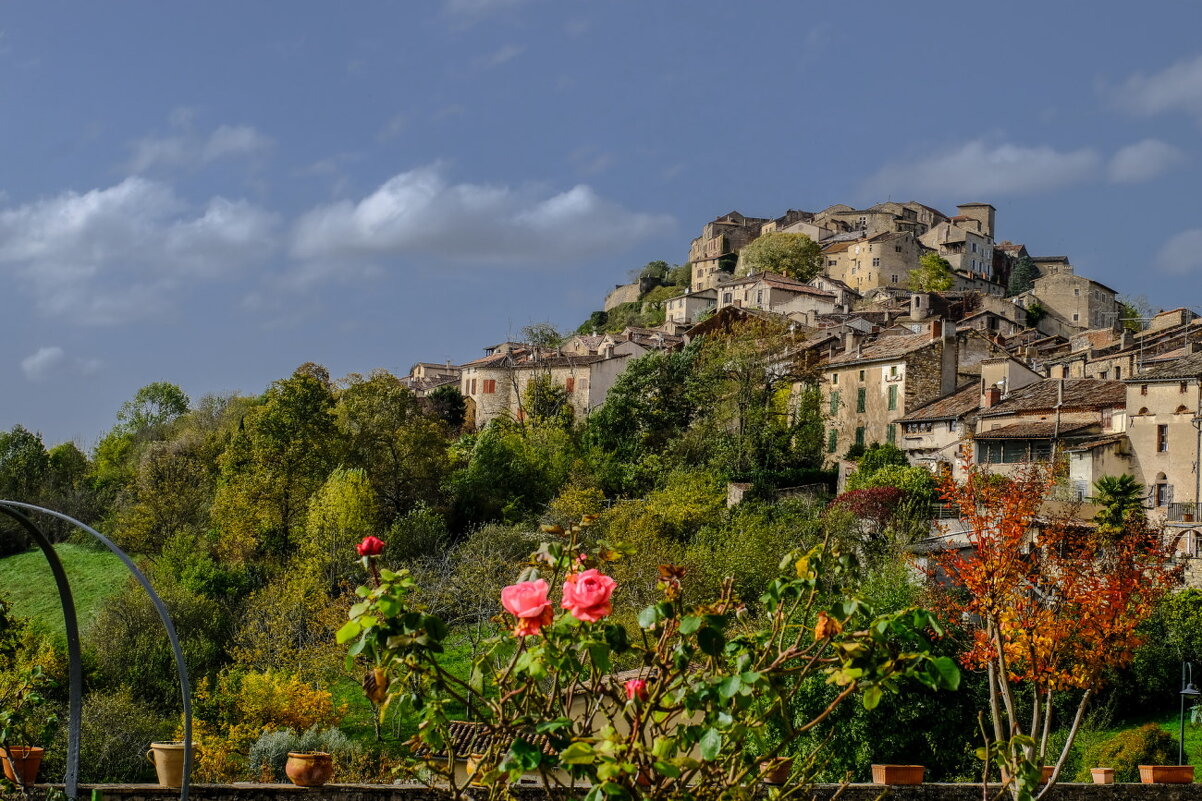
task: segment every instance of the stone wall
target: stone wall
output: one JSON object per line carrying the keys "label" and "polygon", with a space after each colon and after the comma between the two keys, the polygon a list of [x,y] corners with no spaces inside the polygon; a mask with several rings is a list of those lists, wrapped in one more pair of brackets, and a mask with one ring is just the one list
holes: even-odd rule
{"label": "stone wall", "polygon": [[[195,801],[291,801],[302,797],[323,801],[449,801],[455,797],[449,791],[413,785],[328,785],[322,788],[305,789],[288,785],[243,784],[239,785],[191,785],[189,797]],[[812,797],[821,801],[832,801],[837,793],[839,801],[877,801],[882,798],[900,801],[978,801],[983,797],[980,784],[931,784],[889,787],[869,784],[819,785],[814,788]],[[1075,784],[1059,784],[1048,794],[1049,801],[1202,801],[1202,784],[1174,785],[1113,784],[1109,785]],[[179,798],[179,791],[151,785],[80,785],[80,798],[92,797],[96,801],[168,801]],[[514,786],[512,796],[520,801],[583,798],[584,790],[547,790],[538,786]],[[41,786],[31,792],[32,801],[45,801],[47,787]],[[487,794],[482,790],[472,790],[461,797],[483,799]],[[998,797],[997,788],[991,788],[988,797]]]}

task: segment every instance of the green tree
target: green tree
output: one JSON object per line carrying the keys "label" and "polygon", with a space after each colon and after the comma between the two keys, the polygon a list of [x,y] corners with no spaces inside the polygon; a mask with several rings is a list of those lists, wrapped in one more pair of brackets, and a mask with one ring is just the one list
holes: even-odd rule
{"label": "green tree", "polygon": [[337,468],[310,500],[307,518],[299,549],[301,568],[314,573],[322,580],[327,592],[335,594],[342,583],[351,581],[357,574],[356,564],[347,555],[354,552],[355,545],[370,535],[380,536],[375,494],[364,470]]}
{"label": "green tree", "polygon": [[117,414],[118,426],[141,439],[162,439],[165,434],[165,428],[188,411],[190,402],[188,396],[177,385],[167,382],[154,382],[139,389],[133,398],[122,405]]}
{"label": "green tree", "polygon": [[1120,313],[1120,324],[1125,329],[1137,333],[1145,329],[1147,325],[1147,318],[1153,317],[1154,309],[1145,295],[1129,296],[1125,295],[1118,298]]}
{"label": "green tree", "polygon": [[259,553],[270,553],[279,557],[291,554],[298,529],[303,527],[310,497],[323,483],[342,452],[333,414],[334,398],[327,371],[318,365],[306,364],[297,369],[291,377],[274,382],[259,405],[250,410],[220,459],[221,479],[213,506],[213,518],[222,533],[222,545],[230,559],[245,560]]}
{"label": "green tree", "polygon": [[1035,279],[1039,277],[1040,273],[1033,261],[1027,256],[1022,256],[1011,271],[1008,284],[1007,295],[1012,296],[1020,294],[1033,288]]}
{"label": "green tree", "polygon": [[904,451],[890,443],[872,443],[866,449],[864,454],[859,460],[856,472],[866,478],[881,468],[888,466],[908,467],[909,463]]}
{"label": "green tree", "polygon": [[573,417],[573,411],[568,402],[568,394],[563,386],[555,384],[551,376],[545,373],[531,377],[523,395],[523,409],[530,419],[540,422],[556,422],[570,427]]}
{"label": "green tree", "polygon": [[692,272],[691,264],[686,263],[681,265],[674,267],[668,272],[667,283],[674,286],[683,287],[691,286]]}
{"label": "green tree", "polygon": [[819,274],[822,264],[821,246],[805,234],[780,232],[770,232],[759,237],[742,249],[739,255],[740,272],[744,274],[759,272],[771,272],[780,273],[800,281],[809,281]]}
{"label": "green tree", "polygon": [[1116,476],[1102,476],[1094,484],[1094,502],[1102,507],[1093,519],[1098,526],[1099,531],[1115,536],[1132,529],[1141,530],[1146,524],[1146,516],[1144,510],[1145,488],[1130,473]]}
{"label": "green tree", "polygon": [[425,396],[433,415],[444,423],[451,432],[457,432],[463,427],[466,416],[466,401],[457,385],[446,384],[431,391]]}
{"label": "green tree", "polygon": [[665,261],[661,260],[656,260],[647,263],[638,274],[638,279],[650,279],[660,283],[664,283],[673,267]]}
{"label": "green tree", "polygon": [[19,424],[6,432],[0,432],[0,498],[11,500],[36,503],[41,499],[50,470],[50,460],[40,435],[31,432]]}
{"label": "green tree", "polygon": [[[367,376],[352,374],[345,379],[346,386],[339,394],[334,412],[338,428],[347,442],[347,463],[363,470],[379,498],[381,519],[385,524],[405,514],[417,503],[423,502],[438,506],[442,497],[440,487],[450,469],[447,428],[443,423],[422,412],[422,404],[393,374],[378,369]],[[458,416],[462,425],[463,399],[456,388],[448,387],[454,394],[445,393],[439,397],[448,403],[447,415]]]}
{"label": "green tree", "polygon": [[954,275],[950,263],[934,251],[926,252],[921,258],[919,268],[910,271],[908,286],[911,291],[920,292],[941,292],[949,290],[954,282]]}

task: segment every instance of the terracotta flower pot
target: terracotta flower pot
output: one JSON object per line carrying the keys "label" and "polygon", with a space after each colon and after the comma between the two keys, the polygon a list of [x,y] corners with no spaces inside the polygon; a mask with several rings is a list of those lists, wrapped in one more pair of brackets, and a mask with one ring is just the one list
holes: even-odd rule
{"label": "terracotta flower pot", "polygon": [[762,782],[767,784],[782,785],[787,782],[793,768],[793,757],[776,757],[761,762],[759,766]]}
{"label": "terracotta flower pot", "polygon": [[147,759],[155,766],[157,778],[160,786],[174,788],[182,786],[185,749],[183,741],[151,742],[151,747],[146,754]]}
{"label": "terracotta flower pot", "polygon": [[24,786],[30,786],[36,783],[37,776],[44,754],[44,749],[40,747],[13,746],[8,749],[0,749],[0,759],[3,763],[4,775],[11,781]]}
{"label": "terracotta flower pot", "polygon": [[322,752],[289,752],[285,768],[286,774],[293,784],[303,787],[319,787],[325,785],[333,775],[332,755]]}
{"label": "terracotta flower pot", "polygon": [[1055,770],[1055,766],[1042,766],[1041,771],[1041,784],[1045,784],[1049,782]]}
{"label": "terracotta flower pot", "polygon": [[1091,768],[1091,776],[1094,784],[1114,784],[1114,770],[1111,768]]}
{"label": "terracotta flower pot", "polygon": [[1194,782],[1194,766],[1190,765],[1139,765],[1141,783],[1148,784],[1170,783],[1177,784],[1188,784]]}
{"label": "terracotta flower pot", "polygon": [[874,784],[894,785],[915,785],[922,784],[924,780],[925,766],[917,765],[872,764],[872,775]]}

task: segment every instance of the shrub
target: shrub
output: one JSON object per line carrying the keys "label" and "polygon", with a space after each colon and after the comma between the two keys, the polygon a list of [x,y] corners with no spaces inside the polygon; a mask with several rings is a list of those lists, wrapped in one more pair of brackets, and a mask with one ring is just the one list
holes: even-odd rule
{"label": "shrub", "polygon": [[[81,728],[80,780],[85,782],[108,783],[141,783],[154,781],[155,769],[144,756],[149,743],[171,739],[175,721],[158,712],[150,705],[136,698],[129,688],[124,687],[113,692],[98,691],[87,694],[82,705]],[[65,754],[67,749],[67,728],[63,726],[53,750]]]}
{"label": "shrub", "polygon": [[1087,754],[1081,772],[1087,781],[1090,767],[1109,767],[1114,769],[1114,781],[1119,782],[1139,782],[1138,766],[1142,764],[1176,764],[1178,745],[1176,739],[1153,722],[1135,729],[1125,730],[1104,741],[1093,754]]}
{"label": "shrub", "polygon": [[353,744],[338,728],[323,729],[313,727],[300,734],[291,729],[264,732],[250,748],[248,755],[248,771],[253,778],[265,782],[286,782],[285,766],[289,752],[326,752],[334,756],[336,764],[340,766],[356,750]]}

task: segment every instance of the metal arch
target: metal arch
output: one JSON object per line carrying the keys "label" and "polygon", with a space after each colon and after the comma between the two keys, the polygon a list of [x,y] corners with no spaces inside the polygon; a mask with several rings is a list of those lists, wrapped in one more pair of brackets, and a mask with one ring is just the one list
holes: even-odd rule
{"label": "metal arch", "polygon": [[25,512],[36,512],[62,520],[91,535],[121,560],[149,596],[167,633],[172,649],[180,682],[184,725],[184,760],[180,801],[188,801],[193,758],[192,745],[191,686],[179,639],[167,608],[146,577],[127,554],[101,533],[74,518],[47,508],[15,501],[0,500],[0,512],[18,521],[34,538],[50,563],[63,604],[68,636],[70,691],[70,711],[68,761],[64,785],[66,794],[72,800],[78,796],[79,739],[81,721],[81,700],[82,674],[77,623],[74,604],[65,572],[47,537],[31,522]]}

